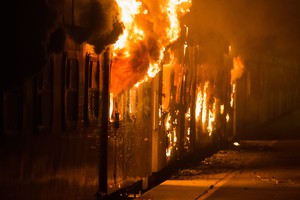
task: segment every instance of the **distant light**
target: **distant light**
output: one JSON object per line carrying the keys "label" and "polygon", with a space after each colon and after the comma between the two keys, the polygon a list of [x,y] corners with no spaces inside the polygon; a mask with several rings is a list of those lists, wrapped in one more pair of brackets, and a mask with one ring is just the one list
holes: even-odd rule
{"label": "distant light", "polygon": [[241,145],[237,142],[234,142],[233,145],[235,146],[239,146]]}

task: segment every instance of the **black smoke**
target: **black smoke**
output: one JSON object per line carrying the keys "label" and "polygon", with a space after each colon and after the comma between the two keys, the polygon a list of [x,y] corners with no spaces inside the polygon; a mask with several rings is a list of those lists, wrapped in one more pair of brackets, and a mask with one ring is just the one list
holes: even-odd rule
{"label": "black smoke", "polygon": [[117,41],[118,37],[123,31],[124,28],[122,23],[118,19],[118,6],[114,0],[81,0],[75,5],[74,24],[75,26],[79,26],[81,30],[72,31],[72,30],[68,32],[73,39],[78,43],[87,42],[95,46],[95,51],[100,54],[106,46],[114,43]]}

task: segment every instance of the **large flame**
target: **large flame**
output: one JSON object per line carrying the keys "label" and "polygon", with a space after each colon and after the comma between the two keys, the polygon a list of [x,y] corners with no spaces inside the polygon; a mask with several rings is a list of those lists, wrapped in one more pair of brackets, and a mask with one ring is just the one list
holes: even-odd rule
{"label": "large flame", "polygon": [[117,41],[113,46],[113,56],[111,72],[112,76],[111,83],[111,92],[116,95],[124,90],[129,88],[142,81],[155,76],[158,71],[160,71],[160,64],[163,58],[164,51],[166,47],[176,41],[180,35],[180,28],[179,19],[188,12],[191,5],[191,0],[116,0],[119,7],[120,19],[123,23],[124,27],[124,31],[119,37]]}
{"label": "large flame", "polygon": [[[211,136],[216,127],[215,126],[216,114],[217,108],[216,110],[217,103],[217,99],[209,94],[209,81],[207,81],[203,84],[199,84],[197,88],[196,105],[195,112],[196,122],[201,121],[201,126],[203,130],[204,130]],[[210,99],[214,99],[211,102]]]}

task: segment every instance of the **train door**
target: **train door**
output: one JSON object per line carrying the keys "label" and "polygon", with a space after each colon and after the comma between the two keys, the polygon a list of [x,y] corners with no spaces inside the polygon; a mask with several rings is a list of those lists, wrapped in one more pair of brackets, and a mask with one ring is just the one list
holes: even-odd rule
{"label": "train door", "polygon": [[54,65],[53,56],[50,60],[49,64],[38,74],[34,81],[34,99],[35,113],[36,117],[34,119],[35,129],[35,133],[39,133],[48,132],[51,130],[53,113],[53,80],[54,74],[53,75]]}
{"label": "train door", "polygon": [[75,51],[67,51],[64,53],[63,64],[63,83],[64,85],[62,98],[63,96],[63,121],[64,129],[67,130],[75,129],[78,117],[78,113],[79,93],[79,66],[78,53]]}

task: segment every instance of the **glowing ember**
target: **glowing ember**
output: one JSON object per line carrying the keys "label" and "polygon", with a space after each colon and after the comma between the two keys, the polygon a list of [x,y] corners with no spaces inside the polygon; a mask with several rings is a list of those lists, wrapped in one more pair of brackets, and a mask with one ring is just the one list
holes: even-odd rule
{"label": "glowing ember", "polygon": [[239,146],[241,145],[237,142],[234,142],[233,145],[235,146]]}
{"label": "glowing ember", "polygon": [[149,78],[154,77],[160,70],[160,64],[163,58],[165,47],[171,44],[177,40],[181,31],[180,28],[179,19],[188,12],[191,5],[191,0],[167,0],[163,1],[153,0],[116,0],[119,7],[120,19],[124,26],[124,31],[113,46],[111,74],[113,78],[111,81],[111,92],[116,95],[124,90],[136,85],[136,86]]}
{"label": "glowing ember", "polygon": [[167,131],[170,131],[171,127],[171,116],[169,112],[168,115],[165,126]]}
{"label": "glowing ember", "polygon": [[230,118],[229,114],[226,114],[226,122],[228,123],[230,119]]}

